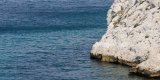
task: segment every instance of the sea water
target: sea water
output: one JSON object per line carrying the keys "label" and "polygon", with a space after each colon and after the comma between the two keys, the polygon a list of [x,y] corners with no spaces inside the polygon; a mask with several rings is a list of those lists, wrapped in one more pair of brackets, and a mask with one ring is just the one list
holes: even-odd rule
{"label": "sea water", "polygon": [[97,60],[91,60],[89,54],[92,46],[96,41],[100,40],[101,36],[106,32],[107,26],[106,16],[107,12],[111,5],[113,1],[111,0],[0,0],[0,80],[146,80],[148,79],[137,76],[129,75],[128,72],[129,67],[119,65],[96,61]]}

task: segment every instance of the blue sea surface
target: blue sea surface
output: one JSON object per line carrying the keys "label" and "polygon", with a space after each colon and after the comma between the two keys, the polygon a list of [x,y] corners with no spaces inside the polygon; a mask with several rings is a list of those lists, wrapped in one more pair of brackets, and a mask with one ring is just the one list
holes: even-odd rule
{"label": "blue sea surface", "polygon": [[106,19],[106,14],[112,3],[112,0],[0,0],[0,80],[152,80],[137,76],[128,75],[128,67],[115,64],[106,63],[104,62],[99,62],[95,60],[91,60],[89,54],[92,46],[96,41],[100,40],[101,36],[105,33],[107,28]]}

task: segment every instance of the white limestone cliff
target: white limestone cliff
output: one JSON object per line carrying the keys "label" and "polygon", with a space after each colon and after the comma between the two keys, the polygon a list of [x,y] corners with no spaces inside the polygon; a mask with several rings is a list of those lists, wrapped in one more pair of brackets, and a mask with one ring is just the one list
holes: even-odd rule
{"label": "white limestone cliff", "polygon": [[108,12],[108,16],[107,20],[109,25],[106,34],[104,34],[101,40],[93,45],[91,52],[91,58],[95,58],[99,59],[103,61],[112,62],[116,62],[128,65],[133,67],[133,68],[132,72],[137,73],[138,73],[151,77],[160,77],[160,0],[114,0],[114,2],[111,8]]}

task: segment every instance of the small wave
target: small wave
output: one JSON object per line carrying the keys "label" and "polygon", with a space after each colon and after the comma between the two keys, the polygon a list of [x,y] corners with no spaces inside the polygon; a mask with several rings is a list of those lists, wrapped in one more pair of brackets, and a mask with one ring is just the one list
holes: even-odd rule
{"label": "small wave", "polygon": [[23,31],[31,32],[44,31],[44,32],[53,31],[68,30],[81,30],[86,29],[84,30],[88,29],[99,28],[104,28],[104,26],[100,25],[68,25],[70,26],[66,25],[56,25],[54,26],[44,26],[46,27],[42,26],[36,26],[38,27],[33,26],[35,27],[31,26],[22,26],[10,27],[12,26],[4,27],[0,27],[0,31],[1,35],[3,33],[15,33]]}

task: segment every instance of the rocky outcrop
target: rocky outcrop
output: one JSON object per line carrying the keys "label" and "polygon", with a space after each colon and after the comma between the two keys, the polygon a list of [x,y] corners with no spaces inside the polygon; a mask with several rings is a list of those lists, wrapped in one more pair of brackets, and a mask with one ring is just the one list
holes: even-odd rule
{"label": "rocky outcrop", "polygon": [[95,58],[101,60],[101,61],[112,62],[117,62],[123,64],[128,65],[133,67],[131,71],[132,73],[136,73],[144,75],[151,77],[160,77],[160,0],[114,0],[114,2],[111,8],[108,12],[108,19],[107,17],[108,24],[108,28],[107,32],[103,36],[101,40],[93,45],[91,52],[91,58]]}

